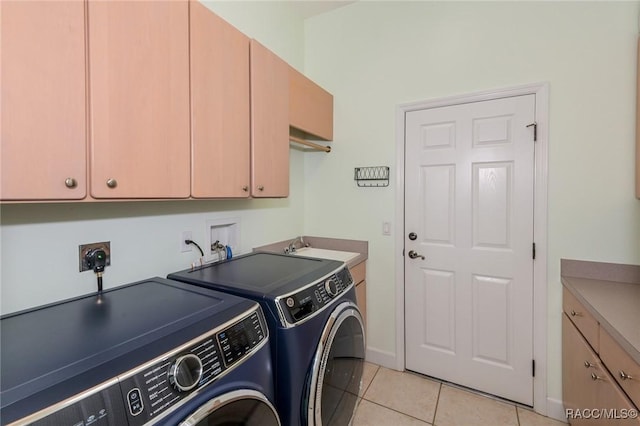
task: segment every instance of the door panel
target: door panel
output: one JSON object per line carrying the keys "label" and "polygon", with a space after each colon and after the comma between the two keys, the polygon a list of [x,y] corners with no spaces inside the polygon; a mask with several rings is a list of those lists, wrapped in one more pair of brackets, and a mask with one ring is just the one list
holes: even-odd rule
{"label": "door panel", "polygon": [[91,165],[91,195],[96,198],[187,198],[190,193],[189,55],[189,9],[187,0],[162,2],[144,1],[106,1],[90,0],[88,4],[89,38]]}
{"label": "door panel", "polygon": [[238,30],[217,16],[198,1],[191,1],[190,8],[191,111],[192,163],[191,195],[195,198],[249,198],[250,176],[250,104],[249,69],[249,38]]}
{"label": "door panel", "polygon": [[26,1],[0,1],[1,78],[0,103],[1,118],[0,197],[5,200],[81,199],[85,197],[87,184],[86,173],[85,6],[84,2],[77,0],[40,2]]}
{"label": "door panel", "polygon": [[250,63],[251,71],[250,75],[251,97],[251,167],[252,181],[251,196],[256,197],[287,197],[289,193],[289,98],[288,64],[254,39],[250,41]]}
{"label": "door panel", "polygon": [[531,253],[533,230],[534,145],[532,130],[526,126],[534,121],[535,95],[521,96],[414,111],[406,113],[405,223],[407,232],[418,233],[416,241],[406,240],[404,249],[418,253],[412,258],[405,256],[406,364],[408,369],[474,388],[529,405],[533,404],[533,383],[531,375],[533,301],[533,261]]}

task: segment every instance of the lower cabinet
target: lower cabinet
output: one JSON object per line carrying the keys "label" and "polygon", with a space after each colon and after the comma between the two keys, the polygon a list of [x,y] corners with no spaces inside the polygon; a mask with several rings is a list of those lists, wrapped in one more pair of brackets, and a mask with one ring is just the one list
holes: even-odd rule
{"label": "lower cabinet", "polygon": [[358,307],[361,312],[366,331],[366,266],[366,262],[363,261],[350,269],[353,279],[356,284],[356,293],[357,303]]}
{"label": "lower cabinet", "polygon": [[634,417],[637,409],[608,371],[608,367],[594,351],[590,345],[580,333],[566,313],[562,316],[562,339],[563,399],[569,423],[573,425],[640,425],[640,419]]}

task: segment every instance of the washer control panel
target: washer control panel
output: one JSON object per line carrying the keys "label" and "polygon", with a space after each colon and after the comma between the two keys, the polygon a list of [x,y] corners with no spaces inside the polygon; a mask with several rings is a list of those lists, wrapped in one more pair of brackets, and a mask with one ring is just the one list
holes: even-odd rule
{"label": "washer control panel", "polygon": [[160,358],[133,374],[129,373],[119,377],[122,394],[126,397],[125,406],[130,425],[142,425],[161,416],[168,408],[176,406],[187,396],[214,381],[247,356],[267,338],[267,331],[261,309],[258,308],[232,325],[213,331],[175,351]]}
{"label": "washer control panel", "polygon": [[332,300],[342,294],[353,284],[353,280],[348,269],[345,267],[340,270],[323,279],[292,294],[279,298],[278,302],[287,322],[291,324],[297,323],[319,311],[332,302]]}

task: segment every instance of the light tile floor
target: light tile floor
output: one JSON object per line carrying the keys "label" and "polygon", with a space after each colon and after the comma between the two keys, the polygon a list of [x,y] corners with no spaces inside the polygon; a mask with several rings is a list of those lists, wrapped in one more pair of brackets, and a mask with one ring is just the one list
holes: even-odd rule
{"label": "light tile floor", "polygon": [[465,426],[560,426],[564,423],[539,415],[532,411],[513,404],[490,398],[415,374],[395,371],[369,363],[365,363],[360,401],[352,426],[402,426],[406,425]]}

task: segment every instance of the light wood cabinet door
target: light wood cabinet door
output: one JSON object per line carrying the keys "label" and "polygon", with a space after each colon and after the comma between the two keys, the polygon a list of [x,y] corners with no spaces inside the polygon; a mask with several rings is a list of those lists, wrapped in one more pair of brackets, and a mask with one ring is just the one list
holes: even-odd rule
{"label": "light wood cabinet door", "polygon": [[252,197],[287,197],[289,193],[289,149],[288,64],[257,41],[252,39],[250,51],[251,85],[251,173],[252,177],[251,192]]}
{"label": "light wood cabinet door", "polygon": [[586,339],[587,341],[595,351],[597,354],[599,351],[599,325],[597,321],[585,307],[565,288],[563,288],[563,310],[570,319]]}
{"label": "light wood cabinet door", "polygon": [[90,142],[91,194],[96,198],[187,198],[190,192],[189,68],[189,6],[187,0],[161,1],[110,1],[88,0],[89,33],[90,109]]}
{"label": "light wood cabinet door", "polygon": [[191,1],[190,6],[191,113],[192,162],[191,195],[195,198],[243,198],[249,196],[250,180],[250,101],[249,78],[249,47],[250,39],[197,1]]}
{"label": "light wood cabinet door", "polygon": [[[600,374],[598,358],[566,315],[562,315],[562,376],[563,398],[565,408],[572,410],[598,407],[597,400],[597,389],[594,385],[591,374]],[[570,424],[595,424],[595,422],[582,422],[578,420]]]}
{"label": "light wood cabinet door", "polygon": [[[562,318],[562,368],[563,398],[565,408],[576,411],[581,410],[579,415],[573,414],[568,420],[571,425],[610,425],[613,421],[617,425],[640,425],[640,419],[627,417],[625,413],[635,412],[635,408],[629,399],[622,391],[601,361],[565,314]],[[611,416],[621,416],[614,420]]]}
{"label": "light wood cabinet door", "polygon": [[600,338],[601,346],[600,357],[607,366],[618,384],[624,391],[635,405],[640,407],[640,364],[637,362],[626,352],[622,348],[604,328],[600,327]]}
{"label": "light wood cabinet door", "polygon": [[309,139],[320,139],[329,141],[333,139],[333,96],[314,82],[292,67],[289,67],[289,103],[290,125],[295,128],[301,130],[306,133]]}
{"label": "light wood cabinet door", "polygon": [[86,155],[85,4],[82,0],[40,2],[18,1],[0,1],[1,53],[1,132],[0,197],[4,200],[30,200],[83,199],[86,194]]}
{"label": "light wood cabinet door", "polygon": [[358,309],[360,310],[365,327],[366,332],[367,313],[366,304],[366,281],[362,281],[356,285],[356,297]]}

